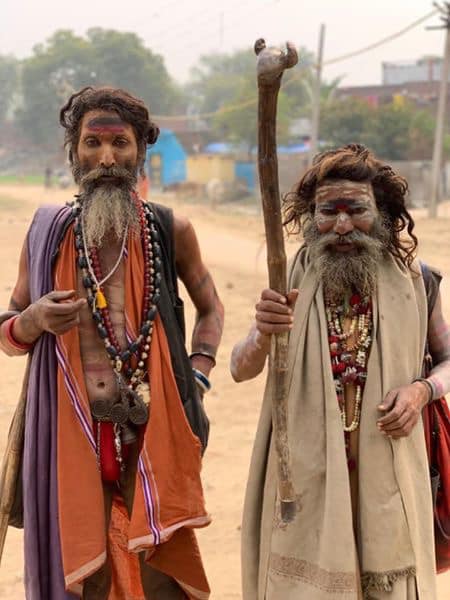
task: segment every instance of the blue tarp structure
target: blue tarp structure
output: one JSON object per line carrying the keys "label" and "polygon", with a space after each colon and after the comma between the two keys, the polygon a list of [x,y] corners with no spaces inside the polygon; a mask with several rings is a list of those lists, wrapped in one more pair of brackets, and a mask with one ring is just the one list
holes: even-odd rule
{"label": "blue tarp structure", "polygon": [[[224,142],[211,142],[202,148],[202,152],[214,154],[236,154],[245,152],[243,146]],[[287,154],[304,153],[309,152],[310,148],[309,142],[300,142],[300,143],[288,145],[277,145],[277,152],[280,154]],[[257,155],[257,149],[256,147],[252,149],[251,155]]]}
{"label": "blue tarp structure", "polygon": [[[255,162],[243,161],[236,160],[235,165],[235,177],[246,181],[248,190],[252,192],[255,190],[256,176],[256,166]],[[202,152],[213,154],[221,154],[225,155],[242,154],[243,150],[242,146],[225,142],[212,142],[203,147]],[[279,155],[308,153],[310,148],[309,143],[298,143],[290,145],[281,145],[277,146],[277,152]],[[254,148],[251,153],[256,159],[257,149]]]}
{"label": "blue tarp structure", "polygon": [[186,180],[186,161],[187,155],[183,147],[174,133],[170,130],[166,129],[161,129],[157,142],[153,145],[147,147],[145,167],[150,179],[152,185],[164,187],[174,183],[182,182]]}
{"label": "blue tarp structure", "polygon": [[255,169],[255,163],[251,162],[236,161],[234,170],[236,179],[246,180],[247,189],[251,192],[253,192],[255,188],[255,180],[256,176]]}

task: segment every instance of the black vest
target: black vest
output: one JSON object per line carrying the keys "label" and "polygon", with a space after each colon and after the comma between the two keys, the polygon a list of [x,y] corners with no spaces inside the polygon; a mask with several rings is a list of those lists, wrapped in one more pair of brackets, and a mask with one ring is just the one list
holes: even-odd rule
{"label": "black vest", "polygon": [[208,443],[209,429],[209,422],[192,373],[192,366],[185,347],[185,329],[183,301],[179,298],[174,248],[173,227],[173,213],[171,209],[158,204],[150,203],[156,218],[156,224],[160,234],[162,254],[163,271],[161,285],[161,297],[158,308],[169,344],[172,365],[178,388],[187,418],[193,432],[200,440],[204,452]]}
{"label": "black vest", "polygon": [[[192,371],[192,366],[185,347],[185,329],[183,300],[179,299],[173,235],[173,212],[170,208],[154,203],[150,203],[156,217],[155,224],[159,232],[162,255],[162,277],[160,289],[161,296],[158,307],[168,341],[173,371],[186,416],[193,432],[200,439],[203,454],[207,446],[209,434],[209,422]],[[61,232],[60,242],[73,221],[73,214],[70,214]],[[52,262],[57,257],[53,255]]]}

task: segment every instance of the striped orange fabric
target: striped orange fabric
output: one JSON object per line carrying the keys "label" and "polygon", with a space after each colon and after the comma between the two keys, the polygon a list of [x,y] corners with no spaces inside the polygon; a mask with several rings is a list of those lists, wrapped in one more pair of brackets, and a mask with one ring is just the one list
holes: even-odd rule
{"label": "striped orange fabric", "polygon": [[[200,442],[191,430],[183,409],[171,363],[168,343],[161,320],[157,316],[147,365],[151,394],[151,409],[138,462],[134,502],[128,533],[128,551],[135,553],[145,549],[151,565],[177,580],[190,599],[203,600],[209,599],[209,590],[193,528],[209,525],[210,518],[205,509],[200,477],[201,463]],[[96,446],[81,362],[78,327],[57,338],[58,376],[58,491],[61,546],[66,587],[76,593],[81,593],[83,579],[99,568],[106,558],[106,541],[102,485],[96,457]],[[144,264],[139,237],[129,239],[125,271],[126,332],[134,338],[139,326],[143,298]],[[77,289],[76,254],[72,229],[70,227],[62,244],[55,268],[55,289]]]}

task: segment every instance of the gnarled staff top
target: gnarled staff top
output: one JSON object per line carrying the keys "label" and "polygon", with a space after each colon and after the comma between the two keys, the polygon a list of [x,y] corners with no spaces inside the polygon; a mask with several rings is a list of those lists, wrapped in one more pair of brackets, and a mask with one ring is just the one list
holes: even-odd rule
{"label": "gnarled staff top", "polygon": [[292,67],[296,65],[298,61],[298,55],[294,44],[291,41],[286,43],[287,52],[275,47],[267,47],[264,39],[261,38],[255,41],[254,48],[255,52],[258,57],[257,62],[257,73],[258,83],[269,85],[274,83],[281,79],[284,70]]}

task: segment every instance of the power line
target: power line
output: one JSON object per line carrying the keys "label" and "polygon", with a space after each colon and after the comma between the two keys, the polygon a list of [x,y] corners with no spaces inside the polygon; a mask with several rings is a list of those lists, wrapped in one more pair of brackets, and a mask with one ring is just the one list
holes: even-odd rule
{"label": "power line", "polygon": [[435,9],[424,16],[410,24],[401,30],[372,44],[371,44],[356,51],[345,54],[329,60],[324,61],[324,65],[328,65],[340,62],[367,52],[396,39],[408,32],[433,16],[439,11]]}
{"label": "power line", "polygon": [[[191,25],[187,29],[175,32],[176,36],[181,36],[182,39],[177,40],[177,47],[178,51],[175,53],[171,53],[170,58],[173,59],[184,54],[186,50],[197,46],[202,42],[214,36],[219,37],[219,23],[220,13],[217,13],[197,23],[194,30]],[[237,0],[234,4],[228,7],[223,13],[226,18],[224,24],[227,30],[235,24],[240,21],[251,13],[255,11],[255,6],[247,2],[245,3],[241,0]],[[264,10],[279,0],[270,0],[260,8]],[[208,27],[198,30],[198,25],[206,25],[217,22],[217,27]],[[186,39],[185,31],[189,34],[195,35],[195,39]],[[160,53],[162,51],[162,43],[158,44]],[[239,12],[233,9],[239,6]]]}
{"label": "power line", "polygon": [[[323,63],[324,66],[334,64],[365,53],[381,46],[400,37],[416,27],[437,13],[439,9],[434,9],[422,17],[416,20],[400,30],[374,43],[359,49],[339,56],[332,59],[326,60]],[[244,102],[234,105],[218,109],[218,110],[196,115],[154,115],[153,118],[160,120],[173,120],[178,121],[196,119],[202,119],[209,118],[218,114],[222,114],[245,108],[257,102],[257,96]],[[282,85],[282,89],[287,87],[299,79],[300,75],[299,71],[303,70],[307,67],[300,68],[297,70],[297,74],[292,77]]]}
{"label": "power line", "polygon": [[[249,0],[236,0],[231,5],[229,2],[225,9],[208,12],[203,9],[193,14],[189,14],[189,22],[183,21],[177,23],[182,25],[180,29],[172,26],[156,32],[156,41],[151,42],[161,49],[168,42],[176,38],[177,40],[177,47],[181,47],[185,45],[184,40],[194,35],[197,42],[200,32],[200,38],[203,39],[202,32],[208,35],[212,34],[217,35],[216,29],[207,26],[219,21],[221,13],[227,14],[235,12],[237,8],[241,9],[247,7]],[[191,25],[195,21],[195,28]],[[199,30],[199,26],[203,27]],[[158,36],[161,36],[158,41]]]}

